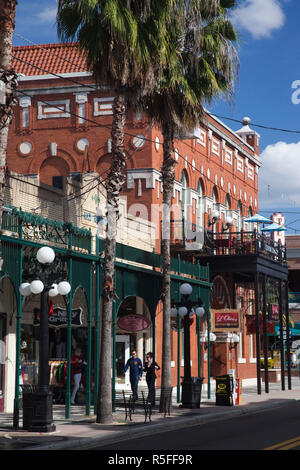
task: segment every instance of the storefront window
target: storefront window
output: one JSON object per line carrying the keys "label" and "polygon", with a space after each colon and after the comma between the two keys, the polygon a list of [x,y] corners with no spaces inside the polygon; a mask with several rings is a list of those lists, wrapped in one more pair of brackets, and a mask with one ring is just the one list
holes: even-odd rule
{"label": "storefront window", "polygon": [[[58,296],[49,300],[49,368],[50,374],[49,379],[49,383],[54,393],[54,401],[60,403],[64,403],[65,393],[65,387],[67,379],[67,353],[68,333],[67,314],[66,305],[63,297]],[[21,369],[20,372],[20,384],[38,384],[39,347],[40,333],[39,321],[40,310],[39,305],[40,299],[38,295],[28,298],[23,308],[22,315],[20,350]],[[88,341],[88,311],[86,299],[83,290],[78,289],[73,296],[71,330],[71,354],[77,349],[81,349],[82,360],[87,361]],[[94,338],[93,331],[91,337]]]}

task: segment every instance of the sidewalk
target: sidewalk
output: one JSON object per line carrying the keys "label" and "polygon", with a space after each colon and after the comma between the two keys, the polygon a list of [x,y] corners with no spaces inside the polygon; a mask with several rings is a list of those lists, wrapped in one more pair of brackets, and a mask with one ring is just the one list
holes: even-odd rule
{"label": "sidewalk", "polygon": [[78,450],[91,449],[99,445],[112,444],[118,441],[149,435],[155,432],[165,431],[183,428],[189,426],[211,422],[238,416],[242,414],[251,414],[285,405],[300,399],[300,378],[292,378],[292,390],[288,390],[287,379],[285,392],[281,390],[281,383],[269,383],[269,393],[265,393],[264,382],[262,386],[262,394],[258,396],[256,387],[249,387],[244,389],[242,395],[242,404],[230,407],[215,405],[215,394],[208,400],[205,393],[202,399],[200,408],[195,410],[183,409],[179,408],[179,404],[173,402],[173,405],[170,416],[166,416],[155,408],[150,421],[145,422],[145,416],[142,408],[132,416],[132,421],[125,421],[125,410],[119,407],[113,415],[114,423],[110,425],[103,425],[96,423],[95,416],[85,416],[85,407],[76,406],[71,408],[71,416],[68,420],[64,417],[65,409],[64,405],[54,405],[53,412],[56,429],[53,433],[32,433],[22,429],[22,418],[20,418],[20,430],[13,430],[13,416],[6,414],[0,414],[0,450]]}

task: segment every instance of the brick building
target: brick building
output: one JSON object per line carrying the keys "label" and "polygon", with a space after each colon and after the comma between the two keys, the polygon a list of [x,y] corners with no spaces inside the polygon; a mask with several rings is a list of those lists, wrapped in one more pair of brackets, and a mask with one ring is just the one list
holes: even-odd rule
{"label": "brick building", "polygon": [[[269,273],[279,279],[285,279],[284,260],[278,258],[278,247],[274,241],[270,249],[261,242],[256,224],[244,220],[258,212],[258,176],[261,163],[259,155],[259,135],[250,128],[250,118],[244,118],[241,129],[234,131],[207,112],[202,125],[190,135],[175,139],[175,182],[172,207],[172,253],[174,260],[179,256],[186,262],[210,265],[212,286],[210,300],[211,316],[202,322],[197,335],[196,322],[191,326],[192,375],[217,376],[235,368],[237,376],[248,380],[261,379],[256,357],[260,354],[258,333],[247,334],[246,315],[253,315],[258,308],[256,281],[256,273]],[[90,225],[91,230],[96,231],[95,213],[101,202],[95,191],[103,191],[103,182],[109,167],[111,142],[110,135],[113,95],[105,86],[96,88],[92,75],[87,69],[86,62],[74,44],[52,44],[41,46],[14,47],[14,67],[19,74],[18,103],[10,130],[7,158],[8,170],[16,175],[26,175],[26,180],[41,188],[55,188],[62,202],[67,195],[77,194],[73,208],[63,206],[62,218],[75,218],[78,226]],[[162,135],[159,129],[151,124],[144,112],[133,113],[129,108],[125,128],[126,182],[122,195],[123,215],[144,233],[139,242],[143,250],[160,254],[162,187],[160,167],[162,163]],[[174,385],[183,374],[181,340],[175,327],[172,336],[172,377]],[[117,328],[120,352],[124,341],[127,355],[130,347],[137,347],[140,355],[144,353],[142,344],[147,335],[126,334]],[[156,312],[156,345],[149,343],[149,347],[156,347],[157,362],[161,362],[161,309],[158,304]],[[136,246],[134,231],[128,230],[124,244]],[[210,342],[206,334],[210,329],[215,332],[215,342]],[[233,332],[239,335],[239,343],[233,347]],[[141,299],[134,307],[136,312],[144,308]],[[197,343],[200,349],[201,369],[197,358]],[[221,320],[224,312],[228,315],[227,321]],[[41,207],[47,213],[48,205]]]}

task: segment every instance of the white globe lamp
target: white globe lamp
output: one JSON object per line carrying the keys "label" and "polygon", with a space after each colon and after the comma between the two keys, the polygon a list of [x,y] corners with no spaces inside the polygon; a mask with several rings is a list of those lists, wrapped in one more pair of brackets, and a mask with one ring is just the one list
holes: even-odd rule
{"label": "white globe lamp", "polygon": [[193,317],[194,313],[195,315],[195,310],[192,308],[189,313],[189,317]]}
{"label": "white globe lamp", "polygon": [[214,333],[210,332],[210,341],[213,342],[216,340],[216,335]]}
{"label": "white globe lamp", "polygon": [[50,297],[54,297],[58,295],[58,285],[54,283],[49,291],[49,295]]}
{"label": "white globe lamp", "polygon": [[31,294],[31,292],[30,283],[26,282],[20,285],[19,290],[20,294],[25,297]]}
{"label": "white globe lamp", "polygon": [[55,258],[55,253],[53,249],[49,247],[45,246],[45,247],[40,248],[37,253],[37,259],[40,263],[44,264],[48,264],[53,262]]}
{"label": "white globe lamp", "polygon": [[235,343],[239,343],[240,339],[238,335],[237,334],[233,334],[232,337],[232,341]]}
{"label": "white globe lamp", "polygon": [[35,294],[40,294],[44,289],[44,285],[42,281],[38,280],[35,280],[31,282],[30,287],[32,293]]}
{"label": "white globe lamp", "polygon": [[63,281],[59,283],[57,289],[59,294],[63,295],[67,295],[71,291],[71,287],[69,283],[67,281]]}
{"label": "white globe lamp", "polygon": [[193,289],[191,285],[187,283],[185,283],[180,286],[180,291],[181,295],[185,295],[187,296],[191,294]]}
{"label": "white globe lamp", "polygon": [[183,306],[178,309],[178,314],[181,316],[179,317],[184,317],[187,313],[187,308]]}
{"label": "white globe lamp", "polygon": [[176,317],[178,312],[177,313],[177,309],[175,308],[171,308],[170,312],[171,316],[172,317]]}
{"label": "white globe lamp", "polygon": [[205,313],[205,311],[204,307],[197,307],[196,310],[196,315],[201,318]]}

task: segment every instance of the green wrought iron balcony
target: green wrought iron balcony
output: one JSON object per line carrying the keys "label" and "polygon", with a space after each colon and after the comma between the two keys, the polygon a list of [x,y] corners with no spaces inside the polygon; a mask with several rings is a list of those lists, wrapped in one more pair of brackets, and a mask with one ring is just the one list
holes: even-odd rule
{"label": "green wrought iron balcony", "polygon": [[68,248],[77,251],[81,251],[91,253],[91,244],[92,236],[91,231],[84,228],[75,227],[71,222],[66,222],[53,220],[34,214],[22,211],[22,209],[12,208],[4,206],[2,216],[2,231],[6,231],[16,237],[37,242]]}

